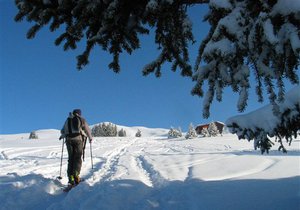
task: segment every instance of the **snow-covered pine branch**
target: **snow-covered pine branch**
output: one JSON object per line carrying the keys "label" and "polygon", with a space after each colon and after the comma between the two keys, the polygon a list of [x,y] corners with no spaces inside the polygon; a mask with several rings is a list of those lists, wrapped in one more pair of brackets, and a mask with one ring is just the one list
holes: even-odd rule
{"label": "snow-covered pine branch", "polygon": [[283,139],[285,139],[288,144],[291,144],[293,138],[296,138],[300,129],[300,86],[297,86],[287,93],[286,96],[285,101],[279,104],[279,114],[274,116],[272,105],[269,105],[247,114],[237,116],[229,118],[226,122],[226,124],[230,132],[237,134],[240,139],[254,140],[254,144],[255,148],[260,148],[262,151],[262,153],[269,150],[272,145],[268,137],[276,137],[276,138],[280,144],[279,150],[286,152],[286,150],[283,144]]}
{"label": "snow-covered pine branch", "polygon": [[[265,86],[269,95],[269,100],[274,106],[274,113],[278,112],[277,103],[284,101],[284,89],[283,78],[287,78],[292,84],[299,84],[299,78],[297,74],[299,64],[300,42],[300,29],[299,25],[300,19],[300,2],[291,0],[259,1],[243,0],[245,1],[225,1],[211,0],[209,4],[210,10],[206,17],[211,26],[211,31],[205,39],[199,50],[198,58],[195,67],[196,72],[193,77],[196,84],[192,92],[195,95],[203,96],[204,94],[202,87],[205,81],[208,83],[208,89],[205,94],[205,98],[203,112],[205,118],[209,117],[209,109],[214,97],[219,101],[221,89],[227,87],[231,87],[233,91],[238,92],[240,96],[237,106],[239,111],[244,111],[247,105],[250,73],[257,79],[256,88],[259,101],[263,101],[263,86]],[[279,90],[275,92],[274,86],[277,86]],[[203,65],[199,65],[202,61]]]}
{"label": "snow-covered pine branch", "polygon": [[[256,78],[256,90],[259,102],[263,100],[263,87],[266,87],[270,101],[274,107],[274,113],[278,112],[277,104],[284,100],[285,89],[283,79],[284,77],[293,84],[299,84],[298,72],[300,48],[300,14],[300,1],[292,0],[259,1],[247,0],[142,0],[130,0],[91,1],[81,0],[76,1],[44,0],[31,1],[27,0],[14,0],[19,12],[15,17],[16,21],[26,20],[33,23],[27,34],[28,39],[34,38],[37,32],[45,26],[49,26],[51,33],[61,27],[62,32],[55,41],[55,45],[63,45],[64,50],[75,50],[80,41],[85,42],[85,49],[77,58],[77,66],[79,70],[89,63],[89,56],[93,49],[97,46],[112,55],[112,62],[107,66],[115,72],[119,72],[121,68],[119,64],[120,54],[126,52],[130,54],[139,48],[141,35],[149,34],[152,27],[155,34],[155,42],[159,51],[156,59],[143,67],[143,76],[154,72],[157,77],[161,76],[162,65],[167,62],[172,62],[171,71],[181,70],[181,75],[191,77],[196,82],[191,94],[205,97],[203,109],[203,114],[205,118],[209,117],[210,106],[214,98],[221,102],[224,88],[229,87],[240,95],[237,106],[239,111],[244,111],[247,105],[250,74]],[[204,20],[210,24],[210,29],[207,35],[201,43],[195,65],[195,72],[193,72],[190,62],[189,45],[195,42],[192,30],[193,26],[189,17],[187,6],[204,3],[209,5],[209,11]],[[205,92],[202,86],[208,82],[208,88]],[[278,86],[278,93],[273,89]]]}

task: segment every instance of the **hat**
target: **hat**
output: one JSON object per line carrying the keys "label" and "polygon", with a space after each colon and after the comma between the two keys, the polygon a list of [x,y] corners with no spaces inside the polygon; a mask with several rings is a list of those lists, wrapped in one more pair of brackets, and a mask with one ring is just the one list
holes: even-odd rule
{"label": "hat", "polygon": [[76,114],[81,115],[81,110],[79,109],[74,109],[73,112],[73,114]]}

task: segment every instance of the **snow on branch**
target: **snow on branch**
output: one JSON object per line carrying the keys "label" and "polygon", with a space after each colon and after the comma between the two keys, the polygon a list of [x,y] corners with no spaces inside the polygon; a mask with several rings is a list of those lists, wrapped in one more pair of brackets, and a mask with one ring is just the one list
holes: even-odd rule
{"label": "snow on branch", "polygon": [[265,142],[269,142],[268,136],[278,138],[280,143],[280,148],[286,151],[282,143],[282,139],[285,138],[288,143],[291,144],[293,138],[296,138],[300,129],[300,86],[297,86],[287,93],[284,101],[279,104],[279,109],[280,113],[278,116],[274,114],[272,110],[273,106],[272,105],[268,105],[259,109],[254,111],[247,114],[236,116],[230,118],[226,121],[226,125],[231,133],[237,134],[240,139],[254,140],[255,144],[255,147],[260,147],[263,151],[267,149],[261,146],[264,145],[270,145]]}
{"label": "snow on branch", "polygon": [[184,4],[198,4],[209,3],[209,0],[182,0],[181,3]]}
{"label": "snow on branch", "polygon": [[[25,20],[33,24],[27,34],[27,38],[32,39],[44,27],[49,26],[51,33],[60,28],[61,34],[55,39],[55,45],[63,45],[63,50],[75,50],[80,42],[85,42],[83,52],[77,56],[77,68],[80,70],[89,63],[90,54],[97,46],[112,56],[112,60],[107,66],[116,73],[121,72],[120,55],[124,53],[132,54],[136,50],[140,48],[140,37],[150,34],[151,29],[154,33],[154,41],[158,50],[157,56],[153,61],[149,61],[142,70],[143,76],[153,73],[158,77],[162,76],[163,64],[171,63],[170,70],[175,71],[179,69],[182,76],[192,77],[196,84],[191,93],[205,98],[203,108],[203,117],[208,118],[210,114],[210,106],[216,96],[217,101],[221,101],[224,88],[228,87],[240,95],[237,106],[239,111],[244,111],[247,105],[249,84],[249,79],[252,74],[256,80],[256,91],[259,101],[263,101],[263,90],[266,89],[275,112],[278,103],[284,99],[284,79],[293,84],[299,84],[300,42],[299,13],[300,1],[294,0],[257,1],[249,0],[131,0],[89,1],[83,0],[73,1],[51,0],[14,0],[19,12],[14,16],[17,22]],[[189,47],[196,42],[194,38],[192,21],[190,20],[188,7],[194,4],[208,4],[208,12],[203,20],[209,23],[210,28],[203,40],[199,40],[199,48],[193,71],[190,56]],[[278,87],[279,91],[275,92],[274,87]],[[203,87],[208,89],[203,91]]]}
{"label": "snow on branch", "polygon": [[[231,87],[233,91],[239,93],[239,97],[237,106],[239,111],[244,111],[247,105],[249,84],[249,76],[253,75],[256,79],[257,84],[256,89],[259,101],[263,101],[263,89],[266,89],[269,96],[270,103],[274,106],[273,111],[277,111],[276,105],[284,99],[284,86],[283,79],[285,78],[293,84],[299,84],[299,76],[297,73],[300,60],[300,30],[299,26],[300,18],[299,13],[300,1],[289,1],[294,7],[286,6],[285,0],[269,1],[253,1],[249,0],[237,1],[230,1],[210,0],[209,5],[210,10],[206,18],[211,26],[211,30],[200,46],[198,56],[195,67],[195,72],[193,78],[196,83],[194,88],[191,94],[202,96],[204,92],[209,93],[209,100],[205,100],[203,108],[203,115],[205,118],[209,117],[210,106],[214,97],[219,100],[218,89],[222,88]],[[276,93],[274,89],[277,86],[280,90]],[[248,74],[243,73],[245,69],[248,69]],[[207,90],[203,90],[203,85]]]}

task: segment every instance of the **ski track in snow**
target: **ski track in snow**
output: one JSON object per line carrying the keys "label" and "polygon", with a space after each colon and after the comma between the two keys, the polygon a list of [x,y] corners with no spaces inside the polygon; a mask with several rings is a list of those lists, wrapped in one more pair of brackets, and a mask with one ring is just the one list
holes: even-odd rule
{"label": "ski track in snow", "polygon": [[[62,193],[61,188],[67,184],[66,170],[67,166],[67,151],[64,147],[62,167],[62,174],[63,179],[59,181],[55,180],[60,171],[61,151],[61,142],[49,142],[27,146],[24,144],[13,147],[11,143],[7,146],[0,141],[0,200],[3,204],[0,210],[17,209],[55,209],[107,209],[111,210],[126,209],[130,210],[149,209],[157,209],[161,210],[170,209],[208,209],[201,197],[207,196],[205,188],[194,189],[194,184],[212,186],[231,180],[235,181],[251,179],[276,179],[300,175],[294,167],[286,167],[282,171],[280,167],[290,163],[290,160],[299,161],[299,149],[294,149],[286,157],[277,151],[271,151],[269,155],[261,155],[259,151],[253,151],[252,144],[245,141],[231,140],[232,137],[188,140],[182,139],[163,139],[159,140],[148,137],[141,138],[131,137],[118,138],[95,138],[93,142],[93,170],[91,166],[91,161],[89,145],[87,145],[81,175],[86,180],[67,194]],[[197,191],[205,193],[197,196]],[[121,203],[131,204],[127,207]],[[296,148],[300,141],[296,141]],[[40,203],[39,198],[45,201]],[[209,188],[214,191],[214,186]],[[223,209],[233,209],[228,207]],[[16,195],[19,199],[15,199]]]}
{"label": "ski track in snow", "polygon": [[[124,144],[104,153],[99,160],[99,162],[95,162],[95,166],[99,165],[99,168],[95,168],[91,176],[92,177],[87,177],[87,183],[92,186],[96,183],[117,179],[116,173],[118,169],[124,174],[129,173],[125,171],[132,170],[127,167],[119,164],[120,158],[124,158],[126,156],[130,156],[133,163],[131,164],[133,169],[139,173],[141,181],[152,187],[157,187],[167,182],[167,179],[163,178],[158,169],[147,160],[147,156],[156,155],[170,155],[197,154],[194,147],[190,145],[185,145],[181,146],[179,142],[169,145],[168,145],[163,142],[156,142],[158,148],[149,153],[145,152],[145,148],[141,148],[138,146],[145,146],[143,142],[139,142],[139,138],[131,138],[128,143]],[[60,157],[61,153],[60,148],[56,146],[50,147],[20,148],[11,148],[1,151],[1,159],[9,161],[9,164],[3,166],[4,170],[12,172],[16,164],[19,168],[23,168],[23,174],[32,172],[35,173],[42,173],[48,168],[54,168],[57,166],[57,161]],[[194,160],[184,161],[166,166],[168,169],[172,170],[172,168],[186,168],[187,170],[185,180],[191,180],[194,176],[194,172],[195,167],[200,165],[227,159],[234,158],[233,155],[225,155],[221,153],[218,155],[214,155],[211,157],[204,157]],[[215,177],[205,178],[205,180],[220,180],[240,177],[260,172],[276,163],[272,160],[267,160],[251,169],[233,173],[228,175]],[[228,151],[231,147],[227,145],[223,145],[215,149],[218,151]],[[133,145],[140,150],[132,153],[128,153],[128,149]],[[54,159],[56,162],[52,163],[43,164],[47,159]],[[47,157],[42,157],[44,153],[48,153]],[[66,151],[63,157],[66,158]],[[68,164],[65,162],[64,167]],[[95,151],[99,149],[98,146]]]}
{"label": "ski track in snow", "polygon": [[[22,148],[8,148],[2,151],[1,156],[6,160],[6,164],[2,164],[2,170],[7,172],[16,173],[16,168],[22,170],[17,170],[24,175],[31,173],[42,174],[47,177],[51,177],[53,172],[57,167],[57,160],[61,158],[61,152],[58,146],[48,146],[46,147]],[[64,156],[66,157],[66,153]]]}
{"label": "ski track in snow", "polygon": [[111,151],[104,154],[103,155],[104,159],[105,157],[105,161],[101,166],[101,168],[97,171],[93,173],[92,178],[89,178],[87,181],[91,186],[95,184],[95,183],[104,182],[108,180],[111,180],[113,176],[114,176],[118,166],[118,164],[120,157],[127,153],[127,148],[128,148],[135,143],[136,139],[131,140],[129,143],[116,148]]}
{"label": "ski track in snow", "polygon": [[167,182],[167,180],[163,177],[161,175],[158,171],[154,169],[153,165],[152,165],[146,160],[144,156],[141,155],[137,157],[133,157],[133,162],[134,162],[133,166],[136,166],[136,169],[139,173],[142,178],[141,181],[142,181],[146,184],[151,187],[158,188],[166,184]]}

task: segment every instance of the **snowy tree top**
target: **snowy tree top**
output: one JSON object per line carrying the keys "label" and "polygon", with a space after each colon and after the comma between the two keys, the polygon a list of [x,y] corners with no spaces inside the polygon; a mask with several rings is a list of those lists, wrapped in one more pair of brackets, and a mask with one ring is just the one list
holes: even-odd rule
{"label": "snowy tree top", "polygon": [[291,13],[294,13],[300,15],[300,1],[298,0],[278,0],[278,2],[274,5],[273,10],[271,13],[271,14],[275,14],[279,13],[283,15],[287,15]]}

